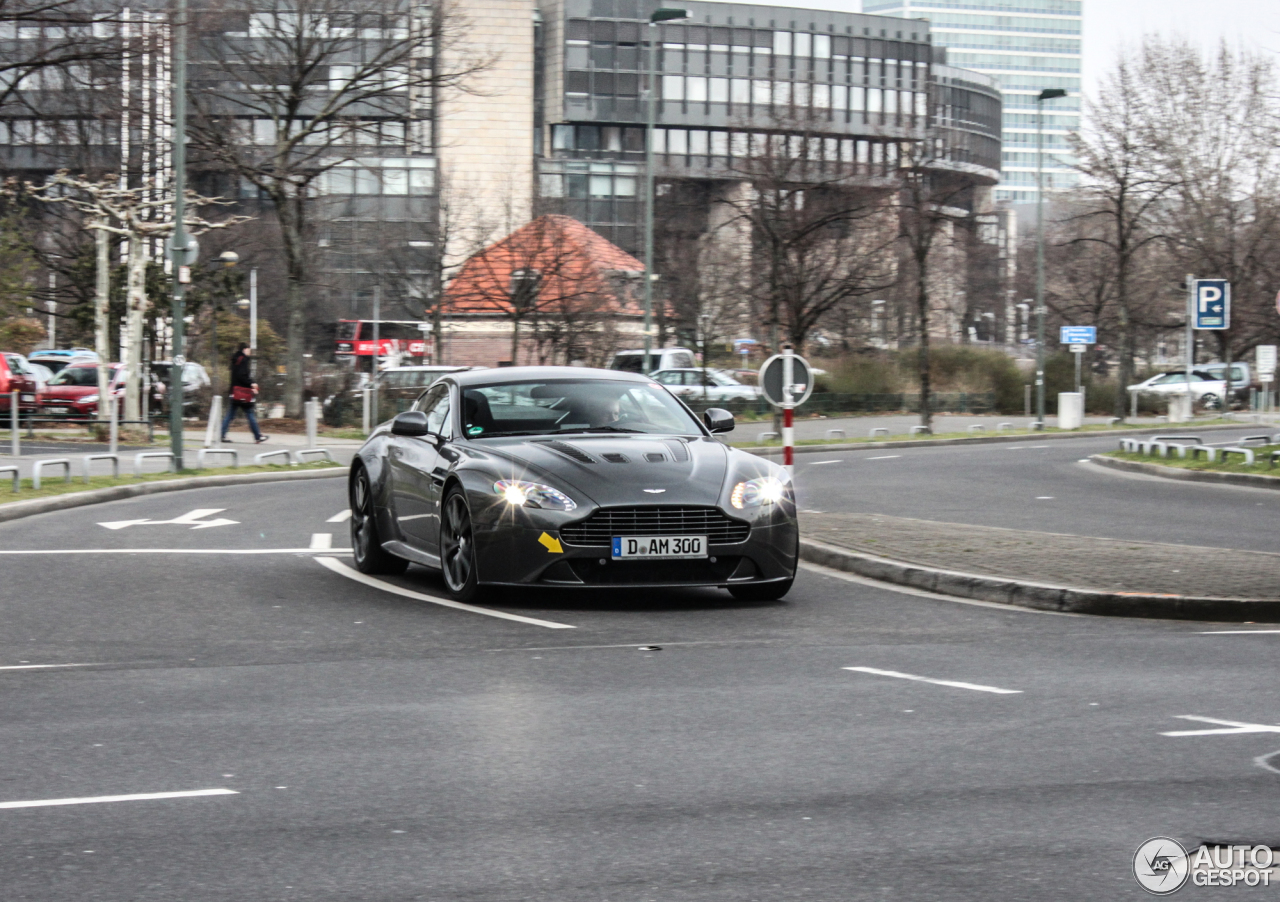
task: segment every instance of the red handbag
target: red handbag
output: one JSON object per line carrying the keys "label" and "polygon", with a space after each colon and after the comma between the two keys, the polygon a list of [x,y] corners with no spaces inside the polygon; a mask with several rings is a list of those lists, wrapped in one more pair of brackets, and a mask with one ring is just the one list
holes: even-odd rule
{"label": "red handbag", "polygon": [[252,388],[243,386],[232,386],[231,399],[236,402],[243,403],[250,403],[254,401],[255,397],[255,393]]}

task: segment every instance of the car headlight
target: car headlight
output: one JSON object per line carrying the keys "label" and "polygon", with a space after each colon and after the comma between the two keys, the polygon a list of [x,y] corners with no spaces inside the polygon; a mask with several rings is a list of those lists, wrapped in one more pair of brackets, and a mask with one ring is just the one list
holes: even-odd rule
{"label": "car headlight", "polygon": [[513,506],[562,511],[566,512],[576,510],[577,504],[568,495],[552,487],[542,484],[520,480],[500,480],[494,483],[493,490],[509,504]]}
{"label": "car headlight", "polygon": [[731,493],[730,502],[733,507],[740,510],[768,505],[778,502],[785,496],[787,485],[785,481],[775,476],[765,476],[738,483]]}
{"label": "car headlight", "polygon": [[93,403],[99,401],[99,395],[95,394],[85,396],[80,399],[81,403]]}

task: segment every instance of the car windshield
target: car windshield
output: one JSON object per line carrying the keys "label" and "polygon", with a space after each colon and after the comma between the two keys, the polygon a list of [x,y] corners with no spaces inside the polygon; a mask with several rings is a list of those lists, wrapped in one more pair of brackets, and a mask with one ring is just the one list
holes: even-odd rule
{"label": "car windshield", "polygon": [[98,385],[97,367],[83,366],[73,366],[65,368],[50,381],[50,386],[94,386]]}
{"label": "car windshield", "polygon": [[702,433],[695,419],[664,390],[654,384],[619,381],[567,380],[524,381],[464,388],[464,433],[471,438],[484,438],[504,435],[532,435],[601,432],[695,435]]}

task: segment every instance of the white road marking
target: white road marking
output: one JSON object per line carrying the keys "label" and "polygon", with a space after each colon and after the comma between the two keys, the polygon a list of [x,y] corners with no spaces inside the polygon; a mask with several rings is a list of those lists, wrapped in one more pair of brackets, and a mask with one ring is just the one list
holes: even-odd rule
{"label": "white road marking", "polygon": [[886,456],[879,456],[873,457],[863,458],[863,460],[878,460],[893,459],[900,458],[902,455],[888,455]]}
{"label": "white road marking", "polygon": [[101,666],[96,663],[68,663],[64,664],[16,665],[0,666],[0,671],[60,668],[80,667],[89,666]]}
{"label": "white road marking", "polygon": [[1177,718],[1197,722],[1221,725],[1222,728],[1213,729],[1161,732],[1162,736],[1173,737],[1218,735],[1252,733],[1280,733],[1280,725],[1252,724],[1191,715],[1178,715]]}
{"label": "white road marking", "polygon": [[1005,612],[1026,614],[1069,617],[1087,617],[1093,615],[1020,607],[994,602],[962,598],[877,580],[813,563],[801,561],[799,567],[826,576],[851,582],[873,588],[951,603],[995,609]]}
{"label": "white road marking", "polygon": [[205,789],[200,790],[105,796],[0,802],[0,809],[10,809],[118,802],[228,795],[240,794],[230,789]]}
{"label": "white road marking", "polygon": [[332,549],[332,545],[333,537],[331,533],[314,533],[311,537],[310,550],[328,550]]}
{"label": "white road marking", "polygon": [[843,460],[838,459],[834,460],[817,461],[809,463],[811,466],[822,465],[837,463],[843,462]]}
{"label": "white road marking", "polygon": [[338,523],[343,522],[350,518],[351,512],[350,510],[345,510],[327,519],[326,522],[333,523]]}
{"label": "white road marking", "polygon": [[1265,629],[1263,630],[1229,630],[1201,631],[1201,634],[1212,635],[1237,635],[1260,634],[1280,634],[1280,630]]}
{"label": "white road marking", "polygon": [[[172,548],[126,548],[124,549],[70,549],[0,550],[0,555],[65,555],[88,554],[152,554],[237,555],[287,554],[297,554],[316,553],[316,549],[308,548],[236,549]],[[352,553],[352,548],[333,548],[323,553]]]}
{"label": "white road marking", "polygon": [[957,681],[944,680],[916,675],[867,667],[857,666],[859,667],[844,667],[843,669],[875,675],[897,678],[928,683],[956,688],[960,688],[997,694],[1022,694],[1022,690],[1014,690]]}
{"label": "white road marking", "polygon": [[170,520],[158,521],[144,518],[132,520],[101,522],[97,525],[113,530],[142,525],[179,525],[190,526],[192,530],[229,525],[236,525],[239,521],[221,518],[213,520],[202,520],[203,517],[221,512],[225,509],[197,509]]}
{"label": "white road marking", "polygon": [[1036,496],[1036,500],[1054,500],[1054,496]]}
{"label": "white road marking", "polygon": [[1270,760],[1280,754],[1280,749],[1254,758],[1255,765],[1274,773],[1280,774],[1280,769],[1278,769],[1270,763]]}
{"label": "white road marking", "polygon": [[360,583],[397,595],[472,613],[553,629],[573,629],[577,627],[571,625],[549,621],[478,607],[431,595],[402,588],[359,572],[332,558],[318,557],[317,561],[331,571]]}

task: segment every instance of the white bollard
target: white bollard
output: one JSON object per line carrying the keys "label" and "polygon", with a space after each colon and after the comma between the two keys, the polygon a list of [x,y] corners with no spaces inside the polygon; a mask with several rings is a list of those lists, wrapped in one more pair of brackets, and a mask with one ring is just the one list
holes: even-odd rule
{"label": "white bollard", "polygon": [[318,402],[314,399],[306,402],[305,407],[307,448],[315,448],[317,443],[317,412]]}
{"label": "white bollard", "polygon": [[369,388],[366,387],[362,389],[362,430],[366,436],[372,431],[371,402],[371,392]]}
{"label": "white bollard", "polygon": [[204,443],[204,448],[216,448],[220,446],[221,437],[220,432],[222,413],[222,395],[214,395],[211,401]]}

